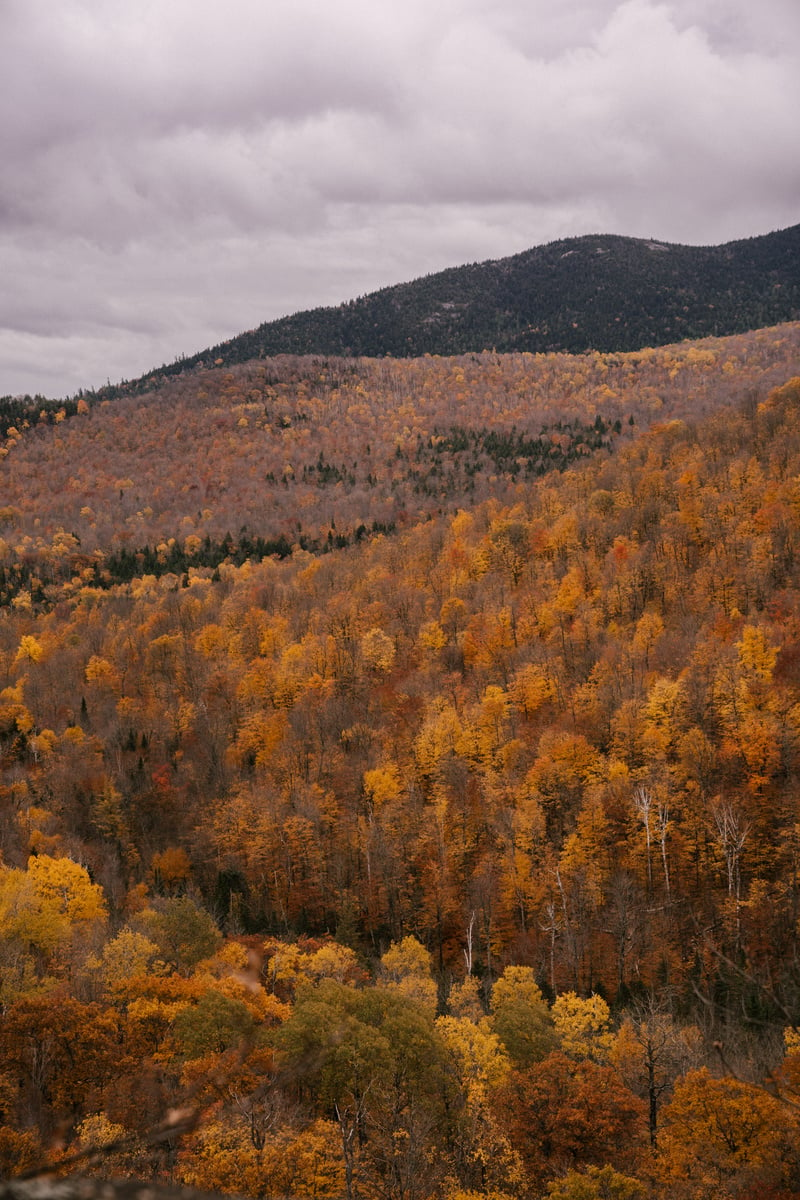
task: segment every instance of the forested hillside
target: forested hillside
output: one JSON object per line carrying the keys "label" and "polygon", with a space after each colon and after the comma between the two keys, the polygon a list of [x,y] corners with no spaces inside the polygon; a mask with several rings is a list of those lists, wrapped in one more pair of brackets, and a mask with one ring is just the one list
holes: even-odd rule
{"label": "forested hillside", "polygon": [[621,355],[483,355],[407,361],[285,359],[188,374],[147,397],[109,401],[5,433],[0,632],[0,1175],[111,1144],[94,1167],[262,1196],[462,1200],[553,1197],[793,1197],[800,1188],[800,989],[798,926],[800,899],[800,327]]}
{"label": "forested hillside", "polygon": [[800,225],[781,231],[709,248],[606,235],[584,236],[553,242],[507,258],[453,268],[330,307],[301,312],[276,320],[117,388],[105,389],[110,394],[141,391],[163,377],[198,365],[233,364],[278,354],[412,357],[427,354],[454,355],[485,350],[543,352],[628,351],[690,339],[738,333],[800,318]]}
{"label": "forested hillside", "polygon": [[4,540],[0,602],[10,603],[21,586],[43,599],[51,582],[110,582],[131,576],[219,563],[230,551],[238,560],[255,551],[286,554],[295,545],[313,550],[339,548],[373,532],[409,526],[490,498],[512,502],[518,487],[630,439],[655,421],[695,420],[728,404],[760,397],[800,371],[800,324],[791,324],[724,339],[711,339],[625,354],[547,355],[473,355],[398,361],[282,357],[235,367],[192,371],[143,396],[31,408],[4,429],[0,458],[4,460],[0,535]]}

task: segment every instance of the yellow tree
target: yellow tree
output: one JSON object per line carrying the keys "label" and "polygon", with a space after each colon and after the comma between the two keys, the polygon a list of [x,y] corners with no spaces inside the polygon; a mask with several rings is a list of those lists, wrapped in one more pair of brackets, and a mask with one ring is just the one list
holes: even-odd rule
{"label": "yellow tree", "polygon": [[0,936],[13,940],[42,953],[46,958],[54,960],[77,939],[105,923],[107,912],[102,889],[91,881],[85,868],[70,859],[41,855],[30,857],[26,871],[0,866]]}
{"label": "yellow tree", "polygon": [[521,1164],[517,1153],[497,1117],[493,1100],[494,1090],[503,1084],[511,1071],[511,1062],[498,1037],[491,1029],[489,1020],[484,1017],[477,1023],[467,1017],[445,1016],[437,1019],[436,1028],[446,1047],[450,1060],[450,1066],[457,1080],[464,1098],[464,1105],[455,1123],[452,1136],[457,1170],[462,1184],[479,1188],[483,1195],[489,1190],[514,1191],[522,1179]]}
{"label": "yellow tree", "polygon": [[386,987],[414,1001],[432,1016],[435,1012],[437,1000],[437,989],[431,974],[431,955],[419,941],[412,936],[407,936],[398,943],[393,943],[381,959],[381,973]]}
{"label": "yellow tree", "polygon": [[603,998],[595,994],[585,999],[578,996],[573,992],[565,992],[558,996],[551,1009],[555,1032],[559,1040],[561,1049],[567,1057],[580,1061],[587,1059],[597,1063],[608,1062],[614,1041],[611,1026],[609,1007]]}

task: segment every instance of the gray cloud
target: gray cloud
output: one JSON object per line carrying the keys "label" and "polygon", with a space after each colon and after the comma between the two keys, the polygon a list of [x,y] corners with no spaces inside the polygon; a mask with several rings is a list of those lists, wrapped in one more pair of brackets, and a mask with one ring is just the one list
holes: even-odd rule
{"label": "gray cloud", "polygon": [[796,223],[800,181],[796,121],[800,105],[800,9],[790,0],[717,0],[589,0],[567,5],[550,0],[356,0],[230,0],[224,8],[207,0],[129,5],[115,0],[8,0],[0,10],[0,75],[5,119],[0,127],[0,252],[5,286],[0,294],[0,393],[25,391],[59,395],[135,374],[286,312],[341,300],[448,265],[511,253],[553,238],[598,230],[692,242],[718,242]]}

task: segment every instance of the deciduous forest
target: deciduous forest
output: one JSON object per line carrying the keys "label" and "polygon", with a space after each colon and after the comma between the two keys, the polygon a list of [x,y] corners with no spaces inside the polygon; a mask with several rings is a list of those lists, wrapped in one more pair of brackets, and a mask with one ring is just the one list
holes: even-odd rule
{"label": "deciduous forest", "polygon": [[469,355],[401,360],[290,357],[184,370],[145,395],[0,402],[0,1176],[48,1167],[182,1183],[251,1197],[332,1200],[788,1199],[800,1190],[800,324],[793,325],[627,353]]}

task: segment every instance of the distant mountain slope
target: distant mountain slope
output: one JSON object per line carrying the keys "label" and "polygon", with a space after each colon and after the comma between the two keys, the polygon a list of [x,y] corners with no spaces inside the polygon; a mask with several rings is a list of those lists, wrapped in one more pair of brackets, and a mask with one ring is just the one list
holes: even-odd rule
{"label": "distant mountain slope", "polygon": [[608,456],[652,423],[695,422],[717,411],[757,407],[771,389],[800,374],[800,321],[742,334],[627,353],[567,355],[475,354],[398,359],[281,356],[225,367],[189,371],[109,403],[76,403],[75,410],[9,426],[0,440],[3,485],[0,506],[0,610],[30,581],[34,603],[49,579],[85,580],[83,572],[103,562],[113,578],[187,568],[180,556],[222,557],[280,555],[295,545],[311,551],[359,540],[367,531],[407,527],[490,499],[511,504],[526,496],[539,478],[599,454]]}
{"label": "distant mountain slope", "polygon": [[448,355],[493,348],[499,351],[626,351],[711,335],[727,335],[800,318],[800,224],[782,231],[713,247],[697,247],[607,235],[593,235],[558,241],[503,259],[454,268],[382,290],[335,307],[320,308],[277,319],[164,369],[168,373],[220,359],[227,364],[280,353],[409,357],[430,353]]}

